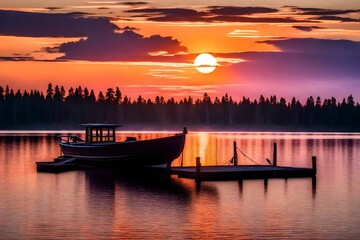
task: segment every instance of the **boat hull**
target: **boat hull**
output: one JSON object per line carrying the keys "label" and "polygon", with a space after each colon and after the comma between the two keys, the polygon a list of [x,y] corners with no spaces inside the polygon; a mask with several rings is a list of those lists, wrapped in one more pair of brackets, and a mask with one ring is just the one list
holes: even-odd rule
{"label": "boat hull", "polygon": [[89,165],[118,166],[148,166],[162,164],[171,164],[172,161],[179,157],[184,147],[186,133],[183,133],[168,137],[146,140],[118,142],[85,144],[87,143],[59,143],[63,154],[69,156],[76,158],[76,162]]}

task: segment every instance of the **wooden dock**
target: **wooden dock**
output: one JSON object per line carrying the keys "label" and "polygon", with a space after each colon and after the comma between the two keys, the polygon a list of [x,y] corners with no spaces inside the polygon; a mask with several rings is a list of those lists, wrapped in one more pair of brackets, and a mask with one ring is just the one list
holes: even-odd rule
{"label": "wooden dock", "polygon": [[170,167],[170,174],[176,175],[180,178],[185,178],[194,179],[197,181],[220,181],[233,180],[256,179],[283,178],[293,178],[308,177],[312,177],[316,176],[316,172],[311,168],[306,168],[288,167],[282,166],[260,165],[245,165],[235,166],[211,166],[189,167]]}
{"label": "wooden dock", "polygon": [[77,159],[72,157],[66,156],[60,156],[56,158],[55,158],[53,162],[36,162],[38,172],[58,173],[74,170],[80,169],[79,168],[79,166],[73,162]]}
{"label": "wooden dock", "polygon": [[196,157],[196,166],[184,167],[172,167],[168,166],[167,170],[171,175],[176,175],[180,178],[184,178],[195,179],[197,183],[204,181],[217,181],[236,180],[241,181],[245,179],[264,179],[265,183],[269,178],[281,178],[285,179],[290,178],[299,178],[310,177],[315,180],[317,171],[316,162],[316,156],[312,156],[312,168],[291,167],[285,166],[277,166],[277,146],[275,142],[273,145],[273,159],[272,161],[268,159],[269,165],[238,165],[238,159],[236,143],[234,141],[234,154],[232,159],[233,165],[227,166],[201,166],[200,157]]}
{"label": "wooden dock", "polygon": [[[176,175],[180,178],[194,179],[198,183],[205,181],[221,181],[234,180],[241,181],[247,179],[264,179],[265,183],[269,178],[281,178],[285,179],[290,178],[299,178],[310,177],[315,180],[317,170],[316,167],[316,156],[312,156],[312,168],[291,167],[285,166],[277,166],[277,150],[276,143],[274,143],[274,152],[272,161],[268,159],[269,165],[238,165],[238,159],[236,143],[234,141],[234,154],[232,159],[233,165],[201,166],[200,157],[196,157],[196,166],[178,166],[180,167],[163,166],[136,167],[129,169],[121,169],[136,175],[140,175],[149,173],[154,174]],[[37,171],[42,172],[48,172],[57,173],[79,169],[75,158],[68,156],[60,156],[54,159],[54,162],[37,162]]]}

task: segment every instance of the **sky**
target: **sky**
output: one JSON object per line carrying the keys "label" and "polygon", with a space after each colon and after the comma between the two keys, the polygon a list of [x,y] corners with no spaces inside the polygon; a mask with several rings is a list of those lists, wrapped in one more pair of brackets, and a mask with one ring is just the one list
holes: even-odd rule
{"label": "sky", "polygon": [[[261,95],[283,97],[290,101],[293,96],[304,102],[308,96],[326,98],[335,97],[339,101],[353,93],[356,102],[360,100],[360,0],[277,0],[267,1],[263,0],[223,1],[218,0],[198,1],[168,1],[162,0],[140,1],[86,0],[1,0],[0,5],[0,85],[23,91],[33,89],[46,90],[49,83],[67,88],[81,86],[100,91],[118,86],[123,94],[135,99],[139,96],[153,99],[157,96],[172,97],[178,100],[190,96],[201,99],[205,91],[212,98],[228,94],[238,101],[244,96],[256,99]],[[215,71],[204,75],[194,67],[194,59],[201,53],[209,53],[215,57],[217,64]]]}

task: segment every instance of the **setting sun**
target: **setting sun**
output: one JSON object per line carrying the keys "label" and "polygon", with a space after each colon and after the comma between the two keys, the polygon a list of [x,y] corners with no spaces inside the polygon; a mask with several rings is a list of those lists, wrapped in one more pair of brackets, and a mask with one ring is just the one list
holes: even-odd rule
{"label": "setting sun", "polygon": [[217,62],[215,58],[210,54],[206,53],[202,53],[197,56],[194,62],[194,65],[199,72],[205,74],[210,73],[214,71],[217,65]]}

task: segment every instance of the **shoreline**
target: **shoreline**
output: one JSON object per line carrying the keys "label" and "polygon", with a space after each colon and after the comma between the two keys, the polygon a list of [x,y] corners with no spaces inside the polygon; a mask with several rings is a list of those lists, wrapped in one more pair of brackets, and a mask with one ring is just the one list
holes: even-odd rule
{"label": "shoreline", "polygon": [[[321,126],[313,127],[301,127],[279,126],[266,126],[244,125],[228,125],[224,126],[218,125],[173,125],[152,125],[134,124],[130,124],[118,128],[117,131],[168,131],[181,132],[185,126],[189,132],[281,132],[302,132],[317,133],[315,132],[330,133],[360,133],[360,129],[352,128],[339,128],[319,127]],[[69,125],[49,124],[47,125],[17,126],[0,128],[0,132],[25,131],[30,131],[34,132],[39,131],[82,131],[85,129],[80,125]]]}

